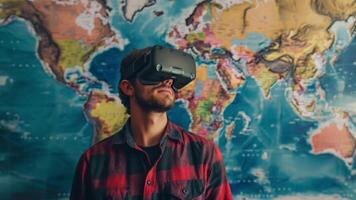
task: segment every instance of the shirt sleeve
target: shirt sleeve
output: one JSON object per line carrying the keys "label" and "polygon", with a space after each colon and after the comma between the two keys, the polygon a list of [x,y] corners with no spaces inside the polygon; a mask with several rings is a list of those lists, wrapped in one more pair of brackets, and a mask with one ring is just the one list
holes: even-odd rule
{"label": "shirt sleeve", "polygon": [[232,196],[230,186],[227,179],[224,163],[220,152],[217,146],[213,142],[213,149],[212,147],[213,152],[209,163],[208,176],[208,181],[207,188],[205,194],[205,199],[210,200],[232,200]]}
{"label": "shirt sleeve", "polygon": [[72,184],[72,187],[70,196],[70,200],[87,200],[91,199],[91,191],[89,175],[89,168],[88,161],[86,158],[85,154],[83,154],[78,162],[74,176]]}

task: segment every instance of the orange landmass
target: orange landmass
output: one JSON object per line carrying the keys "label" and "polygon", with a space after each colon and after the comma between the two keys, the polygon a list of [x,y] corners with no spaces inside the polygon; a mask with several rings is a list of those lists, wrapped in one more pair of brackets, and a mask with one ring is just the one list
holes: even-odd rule
{"label": "orange landmass", "polygon": [[353,136],[348,129],[348,128],[345,124],[340,127],[338,127],[336,123],[330,123],[330,124],[322,128],[316,133],[312,136],[311,140],[312,150],[313,153],[323,153],[328,150],[332,150],[334,151],[339,155],[344,158],[348,158],[352,157],[355,150],[356,144],[355,138]]}
{"label": "orange landmass", "polygon": [[[34,1],[33,4],[36,9],[40,12],[43,17],[43,22],[50,33],[54,40],[58,39],[62,39],[79,40],[86,44],[91,46],[99,44],[103,38],[112,36],[114,33],[110,28],[109,24],[104,24],[101,18],[95,17],[94,22],[94,27],[90,33],[85,29],[81,27],[76,24],[76,19],[78,16],[86,11],[86,7],[81,3],[77,3],[69,6],[65,5],[58,4],[52,1]],[[103,15],[101,16],[105,17],[109,16],[104,5],[98,14]]]}
{"label": "orange landmass", "polygon": [[226,128],[226,137],[227,139],[231,139],[233,131],[235,127],[235,123],[233,123],[229,124]]}
{"label": "orange landmass", "polygon": [[254,60],[255,54],[254,52],[253,52],[249,49],[243,46],[240,46],[233,48],[230,50],[240,58],[247,61],[248,62],[252,62]]}

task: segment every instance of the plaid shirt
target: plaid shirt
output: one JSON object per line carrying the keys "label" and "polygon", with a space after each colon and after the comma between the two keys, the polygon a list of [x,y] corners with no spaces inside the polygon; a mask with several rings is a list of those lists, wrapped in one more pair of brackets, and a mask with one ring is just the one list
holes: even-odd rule
{"label": "plaid shirt", "polygon": [[215,143],[197,135],[185,131],[180,127],[168,121],[163,137],[160,142],[161,153],[158,159],[155,163],[150,163],[148,156],[135,142],[130,132],[129,122],[116,134],[96,144],[87,150],[81,157],[78,163],[72,187],[70,200],[109,199],[151,200],[160,199],[217,199],[221,200],[232,199],[230,188],[227,180],[222,157]]}

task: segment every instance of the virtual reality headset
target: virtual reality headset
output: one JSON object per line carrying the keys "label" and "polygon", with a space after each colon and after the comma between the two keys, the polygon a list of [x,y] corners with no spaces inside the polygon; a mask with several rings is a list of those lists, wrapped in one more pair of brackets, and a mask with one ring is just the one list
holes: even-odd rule
{"label": "virtual reality headset", "polygon": [[176,92],[182,88],[195,79],[196,75],[196,67],[194,58],[190,55],[182,51],[161,46],[156,45],[151,48],[141,56],[134,61],[129,67],[131,72],[127,79],[136,77],[142,84],[147,85],[154,85],[158,84],[163,81],[168,79],[172,79],[173,83],[172,87]]}

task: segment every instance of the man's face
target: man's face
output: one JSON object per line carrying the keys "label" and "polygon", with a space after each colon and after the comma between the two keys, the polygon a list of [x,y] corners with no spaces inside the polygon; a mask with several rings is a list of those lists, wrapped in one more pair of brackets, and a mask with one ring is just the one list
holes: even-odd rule
{"label": "man's face", "polygon": [[157,85],[144,85],[140,83],[137,79],[133,85],[135,91],[134,93],[134,97],[133,97],[137,104],[138,105],[143,109],[149,111],[161,112],[165,112],[172,108],[174,104],[175,100],[175,94],[172,88],[173,81],[171,79],[163,81]]}

